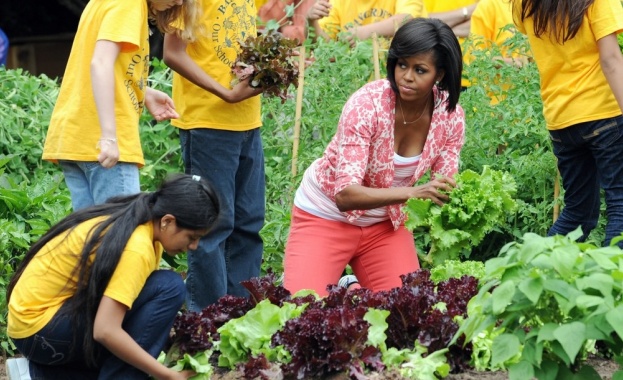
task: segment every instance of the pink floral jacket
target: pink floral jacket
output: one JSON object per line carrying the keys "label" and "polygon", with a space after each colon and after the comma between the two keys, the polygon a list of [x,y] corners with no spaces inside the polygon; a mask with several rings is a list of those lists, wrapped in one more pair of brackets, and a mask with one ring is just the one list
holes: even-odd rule
{"label": "pink floral jacket", "polygon": [[[354,93],[344,106],[335,135],[320,159],[316,161],[316,179],[322,191],[334,201],[335,195],[350,185],[357,184],[373,188],[390,188],[394,177],[394,145],[395,109],[396,96],[385,78],[367,84]],[[448,113],[445,108],[448,94],[434,87],[435,106],[430,128],[417,169],[413,177],[399,186],[411,186],[430,169],[433,175],[438,174],[453,176],[458,170],[460,151],[464,142],[464,111],[458,104],[454,112]],[[404,222],[405,216],[401,209],[404,204],[388,205],[388,213],[396,230]],[[363,214],[365,210],[353,210],[345,213],[349,221],[353,221]]]}

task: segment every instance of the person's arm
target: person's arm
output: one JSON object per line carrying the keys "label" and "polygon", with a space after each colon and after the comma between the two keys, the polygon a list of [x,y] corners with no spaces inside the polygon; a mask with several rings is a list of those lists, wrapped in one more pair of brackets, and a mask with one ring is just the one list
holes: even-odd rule
{"label": "person's arm", "polygon": [[602,38],[597,41],[599,51],[601,68],[617,101],[617,102],[623,113],[623,55],[618,44],[617,35],[613,33]]}
{"label": "person's arm", "polygon": [[101,131],[98,146],[100,152],[98,155],[98,161],[103,167],[108,168],[113,167],[119,160],[119,151],[116,137],[115,100],[115,85],[114,68],[115,62],[121,50],[121,44],[107,40],[98,40],[95,45],[93,55],[91,59],[90,66],[91,81],[93,94]]}
{"label": "person's arm", "polygon": [[429,18],[436,18],[441,20],[453,29],[457,26],[466,22],[470,19],[472,14],[476,7],[477,3],[475,3],[468,6],[459,8],[454,10],[443,12],[439,12],[429,13]]}
{"label": "person's arm", "polygon": [[440,206],[447,202],[449,198],[444,192],[448,192],[456,186],[454,179],[447,177],[434,178],[429,182],[425,184],[413,187],[372,188],[361,185],[351,185],[336,194],[336,204],[339,210],[343,212],[353,210],[366,210],[389,205],[405,203],[409,198],[429,199]]}
{"label": "person's arm", "polygon": [[166,34],[164,40],[163,59],[165,64],[192,83],[217,96],[228,103],[236,103],[260,94],[262,90],[258,88],[252,88],[247,80],[241,81],[231,90],[226,88],[219,83],[211,76],[207,73],[187,54],[186,49],[187,43],[175,34]]}
{"label": "person's arm", "polygon": [[294,39],[298,39],[300,43],[303,43],[306,38],[307,32],[307,14],[308,12],[314,4],[316,0],[303,0],[299,1],[294,3],[296,3],[292,20],[291,25],[285,25],[281,27],[281,31],[284,36],[290,38]]}
{"label": "person's arm", "polygon": [[93,331],[95,341],[101,344],[114,355],[131,365],[157,379],[186,380],[195,373],[191,371],[185,371],[179,372],[166,367],[148,353],[122,328],[122,323],[127,311],[127,306],[106,296],[103,296],[97,311]]}
{"label": "person's arm", "polygon": [[[332,7],[328,0],[317,0],[309,9],[306,17],[309,24],[309,28],[314,28],[314,35],[313,40],[314,42],[320,37],[326,40],[331,40],[330,36],[320,27],[319,21],[320,19],[328,16]],[[308,30],[306,30],[306,39],[308,35]]]}
{"label": "person's arm", "polygon": [[467,20],[467,21],[452,27],[453,33],[454,31],[455,36],[462,38],[464,38],[468,37],[470,31],[471,21],[472,20]]}
{"label": "person's arm", "polygon": [[354,27],[349,30],[352,33],[347,35],[346,39],[352,47],[357,40],[364,40],[372,37],[372,33],[376,33],[380,37],[393,37],[396,29],[413,17],[408,14],[396,14],[396,15],[380,21],[366,25]]}

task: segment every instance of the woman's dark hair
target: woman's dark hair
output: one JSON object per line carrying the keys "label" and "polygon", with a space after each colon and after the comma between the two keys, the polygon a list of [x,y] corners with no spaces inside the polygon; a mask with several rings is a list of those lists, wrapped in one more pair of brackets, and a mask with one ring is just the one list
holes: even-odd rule
{"label": "woman's dark hair", "polygon": [[[84,344],[88,364],[95,365],[97,360],[93,336],[94,319],[101,299],[130,237],[138,226],[152,221],[156,221],[168,214],[173,215],[177,226],[185,229],[198,230],[211,229],[219,215],[219,202],[216,194],[210,185],[198,176],[182,175],[174,175],[164,182],[157,191],[150,193],[141,193],[129,196],[115,197],[102,204],[76,211],[57,223],[30,248],[11,279],[7,289],[7,303],[16,284],[27,266],[41,249],[55,237],[72,230],[78,225],[93,218],[104,217],[102,221],[94,226],[90,231],[73,272],[78,278],[76,292],[69,301],[67,312],[74,321],[74,326],[85,325]],[[95,252],[95,257],[90,267],[89,258]],[[86,320],[79,317],[86,313]]]}
{"label": "woman's dark hair", "polygon": [[[574,37],[577,33],[581,25],[588,8],[594,3],[594,0],[523,0],[521,4],[521,11],[520,18],[522,21],[528,18],[533,18],[533,27],[535,36],[540,38],[542,35],[547,33],[552,39],[561,44]],[[513,11],[516,12],[517,8],[513,6]]]}
{"label": "woman's dark hair", "polygon": [[461,90],[461,77],[463,68],[461,47],[452,29],[439,19],[423,18],[415,18],[408,21],[397,30],[393,38],[389,49],[386,66],[388,79],[393,90],[398,93],[395,77],[395,67],[399,59],[421,54],[431,53],[435,62],[437,71],[442,70],[445,74],[438,86],[441,90],[446,90],[449,95],[446,109],[450,112],[454,111],[458,102]]}

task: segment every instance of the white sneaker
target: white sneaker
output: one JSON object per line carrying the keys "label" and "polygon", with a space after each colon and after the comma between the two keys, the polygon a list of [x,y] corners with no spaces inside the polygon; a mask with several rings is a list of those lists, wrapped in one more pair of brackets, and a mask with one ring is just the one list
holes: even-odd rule
{"label": "white sneaker", "polygon": [[13,358],[7,359],[6,364],[6,368],[8,376],[8,380],[31,380],[29,369],[29,364],[26,358],[21,357],[19,358]]}
{"label": "white sneaker", "polygon": [[352,285],[356,283],[358,283],[358,281],[355,275],[345,275],[340,278],[337,285],[340,287],[346,288],[347,289]]}

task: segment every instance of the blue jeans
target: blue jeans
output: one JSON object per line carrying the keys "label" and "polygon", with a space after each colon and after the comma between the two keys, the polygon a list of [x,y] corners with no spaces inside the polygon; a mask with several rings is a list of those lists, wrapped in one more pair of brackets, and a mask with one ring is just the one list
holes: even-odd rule
{"label": "blue jeans", "polygon": [[582,226],[583,235],[581,241],[585,240],[592,229],[596,228],[600,212],[600,188],[604,190],[605,196],[607,220],[604,245],[609,245],[612,238],[620,235],[623,230],[623,116],[582,123],[559,130],[550,131],[554,153],[558,160],[558,166],[565,190],[563,211],[549,231],[547,235],[566,234]]}
{"label": "blue jeans", "polygon": [[263,250],[263,243],[259,233],[264,223],[265,209],[265,191],[264,158],[261,137],[259,128],[242,132],[208,129],[203,129],[180,130],[181,149],[186,173],[204,177],[213,185],[219,197],[221,214],[215,226],[207,236],[201,239],[197,249],[187,253],[188,260],[187,287],[187,308],[193,311],[199,311],[213,303],[226,294],[243,297],[249,296],[248,292],[239,282],[259,276]]}
{"label": "blue jeans", "polygon": [[[29,361],[31,379],[61,379],[66,380],[115,379],[148,379],[148,375],[113,355],[102,346],[96,343],[97,352],[101,353],[98,368],[87,368],[82,343],[84,329],[79,325],[73,325],[63,306],[45,327],[32,336],[24,339],[14,339],[15,346]],[[152,273],[130,310],[126,314],[122,327],[141,347],[154,357],[158,356],[166,344],[175,316],[183,304],[185,297],[184,282],[179,274],[168,270],[160,270]],[[71,349],[73,338],[78,335],[78,346]]]}
{"label": "blue jeans", "polygon": [[109,198],[114,196],[131,195],[140,192],[139,171],[138,166],[133,163],[126,163],[120,162],[108,169],[103,167],[97,162],[67,161],[60,161],[59,163],[64,174],[66,184],[70,191],[73,209],[74,211],[91,206],[105,203]]}

